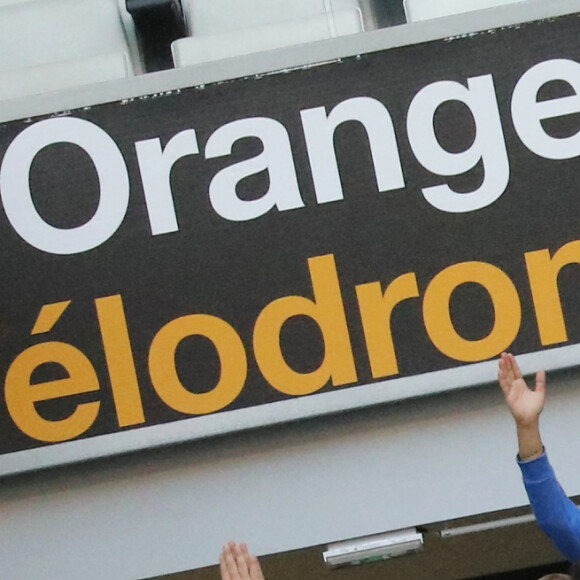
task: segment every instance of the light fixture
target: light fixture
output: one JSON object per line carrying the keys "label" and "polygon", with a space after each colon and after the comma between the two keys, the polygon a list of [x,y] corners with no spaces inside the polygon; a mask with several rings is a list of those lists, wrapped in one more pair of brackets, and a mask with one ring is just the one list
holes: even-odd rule
{"label": "light fixture", "polygon": [[512,517],[475,524],[452,528],[445,528],[440,531],[440,537],[446,538],[469,534],[478,533],[518,525],[525,524],[535,520],[533,513],[528,515],[525,515]]}
{"label": "light fixture", "polygon": [[400,530],[330,544],[323,554],[324,561],[331,567],[362,564],[391,558],[418,551],[423,547],[423,537],[414,527]]}
{"label": "light fixture", "polygon": [[[534,513],[532,513],[522,515],[509,517],[456,527],[445,527],[439,531],[440,538],[450,538],[468,534],[472,534],[514,526],[526,524],[535,521]],[[576,501],[576,505],[580,508],[580,503]]]}

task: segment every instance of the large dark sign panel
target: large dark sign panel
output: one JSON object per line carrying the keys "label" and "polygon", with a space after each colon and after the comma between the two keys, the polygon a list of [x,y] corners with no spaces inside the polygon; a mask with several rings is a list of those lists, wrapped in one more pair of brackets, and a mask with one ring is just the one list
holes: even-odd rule
{"label": "large dark sign panel", "polygon": [[[9,123],[0,127],[1,258],[0,353],[3,393],[0,403],[0,452],[6,462],[74,442],[80,456],[92,457],[92,442],[114,442],[134,430],[132,447],[147,446],[154,429],[172,424],[183,438],[205,435],[194,426],[219,421],[221,432],[236,428],[237,417],[253,408],[255,424],[272,422],[268,410],[317,397],[320,413],[335,409],[328,401],[340,390],[356,406],[357,393],[413,381],[497,357],[505,348],[523,354],[580,344],[580,197],[577,182],[580,148],[580,19],[576,15],[362,55],[303,69],[229,81]],[[17,461],[3,471],[19,470]]]}

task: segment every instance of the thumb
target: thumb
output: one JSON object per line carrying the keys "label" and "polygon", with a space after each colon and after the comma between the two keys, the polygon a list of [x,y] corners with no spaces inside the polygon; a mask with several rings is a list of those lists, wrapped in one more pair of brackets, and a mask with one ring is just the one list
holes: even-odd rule
{"label": "thumb", "polygon": [[544,370],[541,370],[536,373],[536,377],[535,392],[545,397],[546,385],[546,375]]}

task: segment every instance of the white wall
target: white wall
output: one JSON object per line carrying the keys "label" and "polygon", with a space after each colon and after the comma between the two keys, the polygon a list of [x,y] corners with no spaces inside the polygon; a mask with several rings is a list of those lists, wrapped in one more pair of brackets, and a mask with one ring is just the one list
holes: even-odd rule
{"label": "white wall", "polygon": [[[215,564],[222,544],[229,539],[247,539],[258,554],[272,553],[400,528],[506,508],[527,503],[514,460],[516,446],[513,426],[497,387],[488,386],[305,423],[188,445],[177,448],[50,472],[46,471],[0,482],[0,565],[3,579],[133,579]],[[580,372],[569,379],[553,378],[543,424],[545,443],[567,493],[580,495],[580,464],[577,457],[580,435],[577,411],[580,407]]]}
{"label": "white wall", "polygon": [[519,2],[526,0],[439,0],[435,2],[432,0],[404,0],[405,10],[408,22],[415,22],[428,19],[436,18],[478,10],[493,8]]}

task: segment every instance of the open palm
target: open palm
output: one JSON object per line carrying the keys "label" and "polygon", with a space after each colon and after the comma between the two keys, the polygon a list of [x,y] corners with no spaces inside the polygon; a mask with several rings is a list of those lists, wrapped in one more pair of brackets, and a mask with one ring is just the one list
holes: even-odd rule
{"label": "open palm", "polygon": [[246,543],[237,544],[233,542],[230,542],[224,546],[220,559],[221,580],[264,580],[259,561],[255,556],[249,554]]}
{"label": "open palm", "polygon": [[520,424],[528,424],[536,421],[544,406],[546,385],[545,374],[544,370],[536,372],[536,384],[534,390],[530,389],[523,378],[514,356],[512,354],[502,353],[499,363],[499,369],[498,378],[507,403],[514,418]]}

